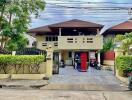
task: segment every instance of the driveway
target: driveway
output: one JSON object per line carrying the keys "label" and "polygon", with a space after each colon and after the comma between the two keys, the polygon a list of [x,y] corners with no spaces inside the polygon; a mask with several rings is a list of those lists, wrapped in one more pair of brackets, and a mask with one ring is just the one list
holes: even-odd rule
{"label": "driveway", "polygon": [[107,91],[105,90],[110,91],[122,91],[127,90],[127,86],[119,81],[114,75],[113,71],[103,70],[97,70],[90,67],[87,72],[79,72],[76,70],[72,68],[74,67],[67,66],[64,68],[60,68],[60,73],[57,75],[53,75],[53,77],[48,81],[51,83],[47,86],[42,88],[45,89],[56,89],[54,90],[58,89],[71,90],[102,90]]}

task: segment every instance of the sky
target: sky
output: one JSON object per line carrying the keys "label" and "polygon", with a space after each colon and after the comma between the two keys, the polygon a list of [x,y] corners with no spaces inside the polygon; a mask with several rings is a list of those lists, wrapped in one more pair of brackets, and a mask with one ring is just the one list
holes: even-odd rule
{"label": "sky", "polygon": [[32,21],[30,24],[30,28],[34,28],[38,27],[55,23],[60,22],[61,22],[73,19],[78,19],[86,21],[94,22],[96,23],[105,25],[104,29],[112,26],[127,20],[132,17],[132,13],[130,13],[128,14],[130,8],[132,8],[132,0],[45,0],[46,4],[45,10],[44,11],[40,11],[40,16],[36,19],[33,15],[32,17]]}

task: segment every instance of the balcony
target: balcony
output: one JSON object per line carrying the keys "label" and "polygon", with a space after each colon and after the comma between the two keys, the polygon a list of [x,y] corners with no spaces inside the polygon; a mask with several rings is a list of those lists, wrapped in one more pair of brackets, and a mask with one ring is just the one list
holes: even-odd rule
{"label": "balcony", "polygon": [[84,49],[82,50],[89,49],[94,49],[92,50],[102,49],[103,47],[103,36],[99,35],[95,35],[97,36],[58,36],[58,49],[68,49],[75,50],[73,49],[78,50]]}
{"label": "balcony", "polygon": [[54,50],[58,50],[58,42],[56,41],[48,42],[50,41],[39,41],[37,44],[37,48],[41,49],[46,50],[46,47],[47,49],[49,45],[53,45],[52,46]]}

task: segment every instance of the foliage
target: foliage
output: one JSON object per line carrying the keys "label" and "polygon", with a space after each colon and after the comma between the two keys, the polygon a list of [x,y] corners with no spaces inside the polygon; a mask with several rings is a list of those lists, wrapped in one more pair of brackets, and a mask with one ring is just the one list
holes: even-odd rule
{"label": "foliage", "polygon": [[40,66],[39,66],[43,61],[44,63],[44,56],[42,55],[29,55],[31,56],[27,55],[14,55],[16,56],[10,55],[0,55],[0,71],[2,71],[3,69],[4,73],[9,73],[9,71],[13,68],[15,68],[15,73],[19,73],[18,72],[20,69],[26,67],[24,66],[29,67],[31,73],[32,73],[34,69],[35,72],[38,72]]}
{"label": "foliage", "polygon": [[59,61],[55,60],[54,61],[53,63],[56,65],[59,65]]}
{"label": "foliage", "polygon": [[119,35],[121,34],[115,36],[117,37],[113,40],[117,41],[121,41],[125,38],[124,35]]}
{"label": "foliage", "polygon": [[111,38],[107,38],[104,42],[103,47],[103,51],[108,51],[113,49],[114,47],[113,39]]}
{"label": "foliage", "polygon": [[116,59],[116,66],[119,71],[119,73],[122,77],[123,75],[123,71],[126,70],[131,71],[132,67],[132,56],[118,56]]}
{"label": "foliage", "polygon": [[119,48],[123,49],[126,53],[129,53],[129,48],[131,44],[132,46],[132,32],[128,33],[125,33],[125,35],[117,35],[115,38],[115,42],[120,41],[122,42],[121,46]]}
{"label": "foliage", "polygon": [[[31,15],[35,15],[37,18],[38,16],[39,11],[44,9],[45,5],[45,4],[44,0],[0,0],[0,33],[2,37],[1,42],[1,47],[4,47],[4,42],[9,40],[16,37],[16,35],[22,34],[26,32],[28,28],[29,24],[31,20]],[[18,43],[14,42],[14,45],[12,41],[11,46],[11,48],[16,48],[17,44]],[[12,40],[14,41],[16,40]]]}
{"label": "foliage", "polygon": [[28,42],[27,38],[25,38],[23,34],[16,34],[18,35],[13,35],[13,37],[9,40],[7,44],[7,48],[10,50],[15,50],[26,47],[27,42]]}

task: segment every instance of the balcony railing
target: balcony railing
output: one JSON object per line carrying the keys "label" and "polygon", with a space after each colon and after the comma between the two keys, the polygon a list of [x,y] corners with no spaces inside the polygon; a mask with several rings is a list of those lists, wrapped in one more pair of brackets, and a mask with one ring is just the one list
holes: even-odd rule
{"label": "balcony railing", "polygon": [[58,36],[58,49],[78,49],[76,50],[85,49],[95,49],[93,50],[98,49],[102,49],[103,47],[103,36],[99,35],[95,35],[97,36]]}
{"label": "balcony railing", "polygon": [[58,41],[51,41],[53,42],[45,41],[41,41],[40,43],[40,40],[37,44],[37,48],[39,48],[45,50],[46,50],[46,47],[47,49],[49,45],[53,45],[52,46],[54,50],[58,50]]}

